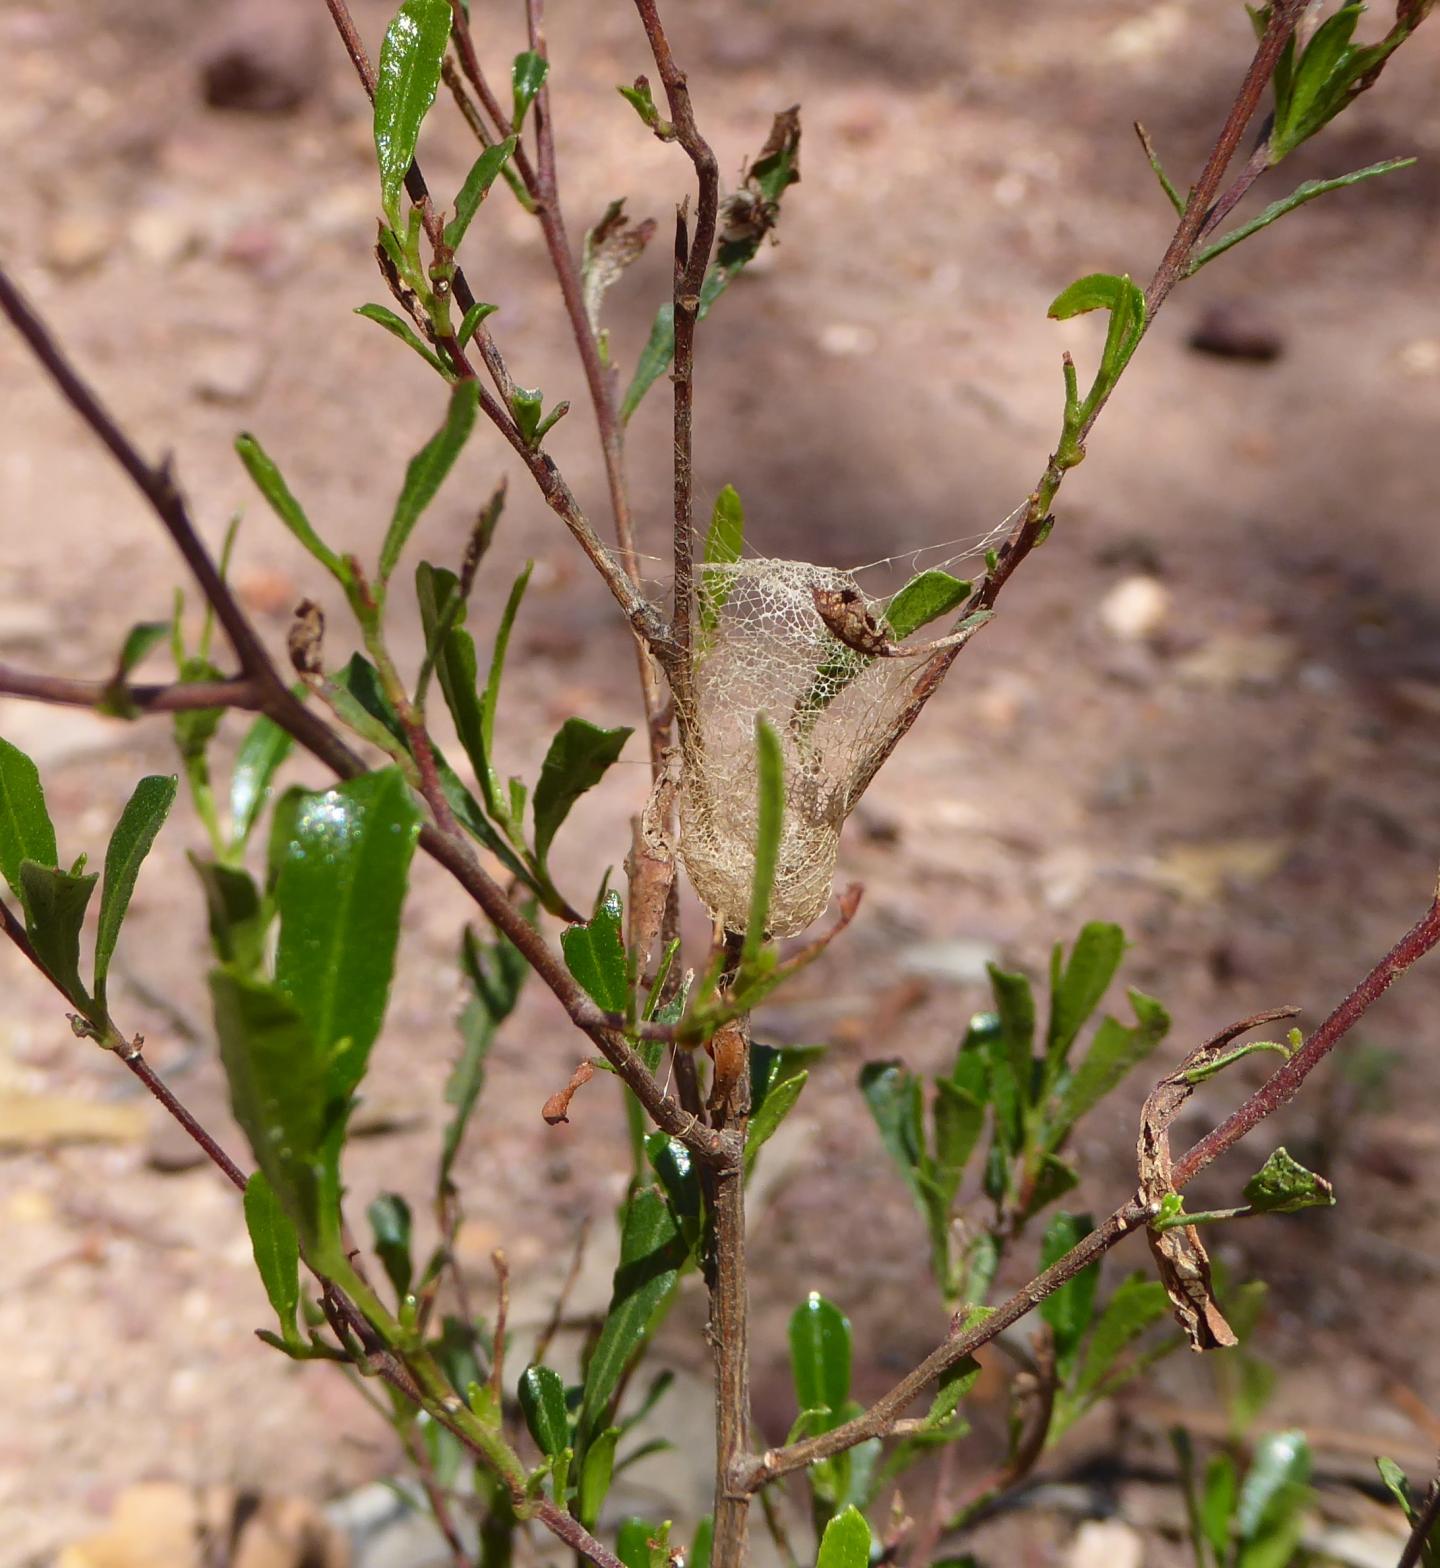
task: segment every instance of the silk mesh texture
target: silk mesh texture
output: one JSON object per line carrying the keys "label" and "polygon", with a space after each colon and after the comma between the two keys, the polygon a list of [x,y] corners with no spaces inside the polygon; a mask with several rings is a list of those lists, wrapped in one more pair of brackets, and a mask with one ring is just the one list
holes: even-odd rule
{"label": "silk mesh texture", "polygon": [[[903,707],[918,667],[911,659],[867,657],[837,640],[815,608],[815,589],[861,591],[849,573],[796,561],[750,559],[702,568],[690,696],[679,712],[682,755],[679,857],[706,908],[729,930],[742,931],[747,922],[753,877],[758,798],[756,720],[763,714],[780,738],[785,774],[785,807],[777,873],[770,907],[769,934],[778,937],[798,935],[822,914],[830,898],[841,828],[873,771],[873,760]],[[872,613],[883,619],[883,604],[866,601]]]}

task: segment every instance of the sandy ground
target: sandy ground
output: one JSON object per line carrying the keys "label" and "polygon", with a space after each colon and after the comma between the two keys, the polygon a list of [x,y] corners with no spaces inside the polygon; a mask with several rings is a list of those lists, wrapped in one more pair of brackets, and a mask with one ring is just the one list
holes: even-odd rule
{"label": "sandy ground", "polygon": [[[1158,322],[1065,490],[1053,539],[1028,565],[849,829],[840,873],[868,887],[857,927],[762,1020],[766,1038],[831,1043],[753,1205],[757,1416],[775,1437],[788,1424],[783,1318],[808,1288],[834,1296],[855,1318],[861,1397],[885,1386],[944,1330],[925,1276],[923,1235],[853,1089],[861,1062],[900,1051],[920,1069],[948,1058],[988,955],[1033,969],[1086,918],[1120,919],[1134,941],[1123,976],[1173,1007],[1177,1049],[1234,1017],[1291,1000],[1320,1017],[1424,907],[1440,856],[1440,559],[1430,465],[1440,408],[1439,32],[1416,43],[1341,128],[1295,159],[1292,182],[1413,151],[1419,167],[1312,206],[1184,287]],[[1094,356],[1093,323],[1047,323],[1045,305],[1072,277],[1100,268],[1148,276],[1170,228],[1129,126],[1143,119],[1180,181],[1199,166],[1246,56],[1243,14],[1191,1],[1035,5],[729,1],[673,23],[704,124],[732,180],[780,107],[804,105],[803,182],[787,200],[782,236],[714,312],[700,347],[698,491],[739,486],[758,549],[843,565],[944,560],[986,535],[1036,480],[1059,421],[1061,348]],[[331,539],[374,550],[404,463],[439,417],[429,372],[350,309],[382,294],[368,255],[377,204],[366,111],[333,37],[290,40],[321,81],[297,112],[266,117],[205,108],[196,81],[215,26],[208,10],[171,0],[115,11],[80,1],[0,13],[0,144],[8,147],[6,260],[147,450],[168,450],[211,540],[245,507],[236,583],[277,648],[299,594],[326,595],[299,550],[263,513],[229,447],[238,428],[260,434]],[[3,1412],[0,1421],[0,1565],[36,1563],[104,1516],[119,1489],[139,1479],[223,1480],[329,1498],[394,1465],[386,1434],[336,1376],[293,1368],[250,1337],[266,1315],[233,1196],[208,1169],[189,1167],[117,1065],[77,1044],[39,980],[6,957],[0,999]],[[1440,1242],[1434,965],[1387,997],[1282,1129],[1337,1182],[1336,1211],[1242,1230],[1221,1247],[1233,1268],[1273,1282],[1259,1348],[1283,1369],[1270,1416],[1412,1452],[1434,1441],[1440,1370],[1431,1351]],[[165,616],[180,571],[147,513],[6,333],[0,333],[0,655],[25,667],[98,676],[132,621]],[[596,1084],[571,1128],[547,1129],[537,1110],[578,1056],[558,1008],[534,986],[502,1038],[467,1166],[465,1257],[481,1283],[492,1246],[508,1248],[525,1314],[540,1315],[581,1215],[607,1216],[623,1181],[618,1108]],[[609,601],[542,504],[512,472],[511,503],[475,615],[483,628],[524,557],[539,562],[513,650],[502,715],[504,766],[530,775],[563,716],[635,722],[631,656]],[[460,895],[427,865],[407,909],[403,964],[348,1172],[357,1205],[384,1185],[422,1195],[453,1038]],[[612,88],[648,64],[628,6],[551,5],[562,189],[576,237],[616,195],[663,222],[687,183],[681,155],[647,137]],[[146,869],[120,955],[124,1016],[180,1091],[236,1145],[206,1028],[202,910],[183,858],[201,833],[181,809]],[[577,403],[548,444],[595,517],[605,516],[597,450],[537,228],[513,203],[492,202],[464,258],[518,379]],[[97,852],[136,776],[174,766],[167,730],[0,701],[0,732],[38,757],[66,853]],[[569,887],[585,890],[619,857],[646,775],[632,762],[583,803],[563,846]],[[668,415],[659,392],[635,420],[628,461],[646,551],[666,549]],[[1128,1190],[1137,1083],[1080,1138],[1086,1200],[1107,1208]],[[427,555],[457,557],[474,501],[508,466],[498,441],[479,438],[422,528]],[[1254,315],[1282,349],[1265,365],[1197,355],[1186,338],[1214,306]],[[661,244],[615,290],[609,315],[622,364],[637,352],[668,271]],[[1137,575],[1163,589],[1144,635],[1117,634],[1115,589]],[[448,120],[424,148],[433,186],[458,181],[467,149]],[[696,1304],[673,1320],[664,1354],[698,1374],[705,1357]],[[1148,1397],[1215,1403],[1209,1381],[1192,1366],[1164,1372]],[[1206,1185],[1223,1198],[1280,1137],[1264,1131]],[[1194,1097],[1194,1127],[1242,1092],[1229,1077]],[[510,19],[495,19],[484,43],[497,68],[521,43]],[[1065,1529],[1038,1523],[1026,1559],[1048,1562]],[[610,1264],[597,1247],[581,1290],[602,1301]],[[373,44],[386,8],[356,6]]]}

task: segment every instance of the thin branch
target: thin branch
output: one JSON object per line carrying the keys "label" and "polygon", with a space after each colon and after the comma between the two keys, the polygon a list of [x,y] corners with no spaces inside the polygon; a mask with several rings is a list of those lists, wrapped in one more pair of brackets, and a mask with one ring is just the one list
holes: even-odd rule
{"label": "thin branch", "polygon": [[54,705],[96,708],[109,705],[135,715],[203,709],[257,710],[263,704],[259,684],[247,677],[239,676],[215,682],[122,685],[105,681],[81,680],[24,671],[0,663],[0,693]]}
{"label": "thin branch", "polygon": [[696,125],[686,76],[674,58],[654,0],[634,0],[665,92],[676,139],[694,166],[698,189],[694,235],[689,235],[683,207],[677,217],[674,289],[674,353],[672,373],[674,392],[674,507],[673,530],[674,569],[672,635],[675,651],[673,668],[669,672],[677,704],[688,702],[693,584],[693,407],[694,345],[703,285],[715,237],[719,201],[718,166],[715,155]]}
{"label": "thin branch", "polygon": [[1417,1514],[1412,1531],[1396,1568],[1415,1568],[1420,1562],[1431,1535],[1440,1523],[1440,1476],[1432,1482],[1425,1500]]}
{"label": "thin branch", "polygon": [[[1017,1292],[985,1321],[951,1335],[911,1372],[858,1417],[825,1434],[737,1462],[734,1482],[752,1491],[777,1477],[839,1453],[871,1437],[887,1434],[912,1400],[935,1378],[1011,1326],[1124,1237],[1147,1223],[1155,1209],[1135,1194],[1058,1261]],[[1174,1187],[1180,1188],[1295,1095],[1301,1083],[1383,992],[1419,958],[1440,943],[1440,899],[1438,895],[1423,918],[1400,938],[1353,991],[1327,1017],[1298,1051],[1244,1102],[1240,1108],[1174,1163]]]}
{"label": "thin branch", "polygon": [[[1212,226],[1243,196],[1264,169],[1255,165],[1263,150],[1259,148],[1226,196],[1216,200],[1223,178],[1248,125],[1253,118],[1276,63],[1305,6],[1307,0],[1275,0],[1265,32],[1210,155],[1189,196],[1171,240],[1147,288],[1142,332],[1147,330],[1174,286],[1184,277],[1193,252]],[[1029,554],[1047,537],[1053,521],[1049,510],[1067,472],[1053,454],[1016,527],[1001,547],[982,584],[961,611],[961,619],[992,609],[1003,587]],[[966,645],[962,644],[930,659],[915,678],[905,706],[856,789],[863,789],[908,732]],[[1081,447],[1108,399],[1108,393],[1096,401],[1077,437]]]}
{"label": "thin branch", "polygon": [[[323,720],[293,697],[199,538],[185,502],[166,469],[152,469],[68,361],[53,338],[0,267],[0,304],[72,406],[99,437],[139,488],[171,536],[231,638],[248,678],[260,689],[259,708],[342,778],[367,772],[364,762]],[[597,1009],[570,975],[564,963],[483,867],[468,840],[426,823],[420,834],[420,845],[455,877],[499,930],[503,932],[632,1089],[658,1125],[708,1160],[718,1158],[722,1141],[664,1091],[620,1031],[624,1020],[612,1020]],[[554,484],[569,494],[548,456],[534,452],[531,457]],[[598,539],[594,546],[609,560]]]}
{"label": "thin branch", "polygon": [[[517,145],[514,162],[534,205],[585,376],[599,435],[621,566],[631,582],[639,587],[640,567],[623,461],[623,427],[618,415],[614,373],[605,369],[585,308],[582,281],[570,246],[559,197],[549,85],[545,83],[533,104],[538,148],[538,169],[531,164],[523,146]],[[512,126],[484,76],[462,0],[452,0],[454,40],[461,67],[502,139],[514,133]],[[643,640],[636,647],[638,673],[649,733],[652,775],[658,775],[669,736],[667,704]],[[546,53],[540,0],[531,0],[527,8],[531,49]]]}

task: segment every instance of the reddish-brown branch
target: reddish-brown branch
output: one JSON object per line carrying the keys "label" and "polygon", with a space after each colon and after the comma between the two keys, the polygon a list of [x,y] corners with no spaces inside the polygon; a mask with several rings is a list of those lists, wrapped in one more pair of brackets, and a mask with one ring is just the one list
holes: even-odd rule
{"label": "reddish-brown branch", "polygon": [[1417,1513],[1411,1533],[1396,1568],[1416,1568],[1432,1535],[1440,1524],[1440,1476],[1432,1483],[1424,1501]]}
{"label": "reddish-brown branch", "polygon": [[212,708],[250,710],[261,708],[262,698],[257,682],[243,676],[215,682],[118,685],[105,681],[83,680],[24,671],[0,663],[0,693],[46,704],[95,708],[110,704],[136,715]]}
{"label": "reddish-brown branch", "polygon": [[[734,1480],[752,1491],[775,1478],[845,1450],[866,1439],[888,1433],[906,1408],[934,1379],[1020,1319],[1125,1236],[1144,1225],[1154,1212],[1136,1193],[1068,1253],[1015,1294],[984,1322],[952,1335],[863,1414],[828,1433],[739,1461]],[[1387,953],[1286,1062],[1229,1117],[1174,1164],[1174,1186],[1179,1189],[1268,1116],[1292,1099],[1303,1081],[1396,979],[1440,942],[1440,899],[1439,895],[1426,913]]]}

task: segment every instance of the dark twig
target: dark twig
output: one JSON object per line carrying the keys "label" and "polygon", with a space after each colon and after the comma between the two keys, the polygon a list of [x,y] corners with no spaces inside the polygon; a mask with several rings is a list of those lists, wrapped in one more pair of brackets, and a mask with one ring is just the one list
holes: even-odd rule
{"label": "dark twig", "polygon": [[127,685],[38,674],[0,663],[0,693],[48,704],[92,708],[108,705],[132,715],[214,708],[256,710],[263,700],[257,683],[246,676],[211,682]]}
{"label": "dark twig", "polygon": [[1396,1568],[1415,1568],[1420,1561],[1432,1534],[1440,1523],[1440,1475],[1431,1484],[1424,1501],[1417,1513],[1412,1531]]}
{"label": "dark twig", "polygon": [[[908,1405],[935,1378],[1012,1325],[1125,1236],[1146,1224],[1154,1210],[1135,1194],[1058,1261],[1017,1292],[984,1322],[953,1334],[862,1415],[825,1434],[739,1461],[734,1480],[752,1491],[772,1479],[845,1450],[866,1439],[887,1433]],[[1255,1125],[1293,1098],[1301,1083],[1383,992],[1419,958],[1440,943],[1440,899],[1439,895],[1426,913],[1384,956],[1287,1061],[1224,1122],[1174,1163],[1173,1176],[1177,1190],[1245,1136]]]}
{"label": "dark twig", "polygon": [[675,61],[654,0],[635,0],[665,92],[676,139],[694,165],[698,189],[694,232],[691,236],[683,207],[677,216],[674,291],[674,353],[672,375],[674,391],[674,507],[673,530],[674,568],[672,635],[675,651],[670,677],[677,704],[688,702],[691,605],[693,590],[693,447],[694,345],[703,285],[715,237],[719,201],[718,166],[715,155],[696,125],[686,76]]}

